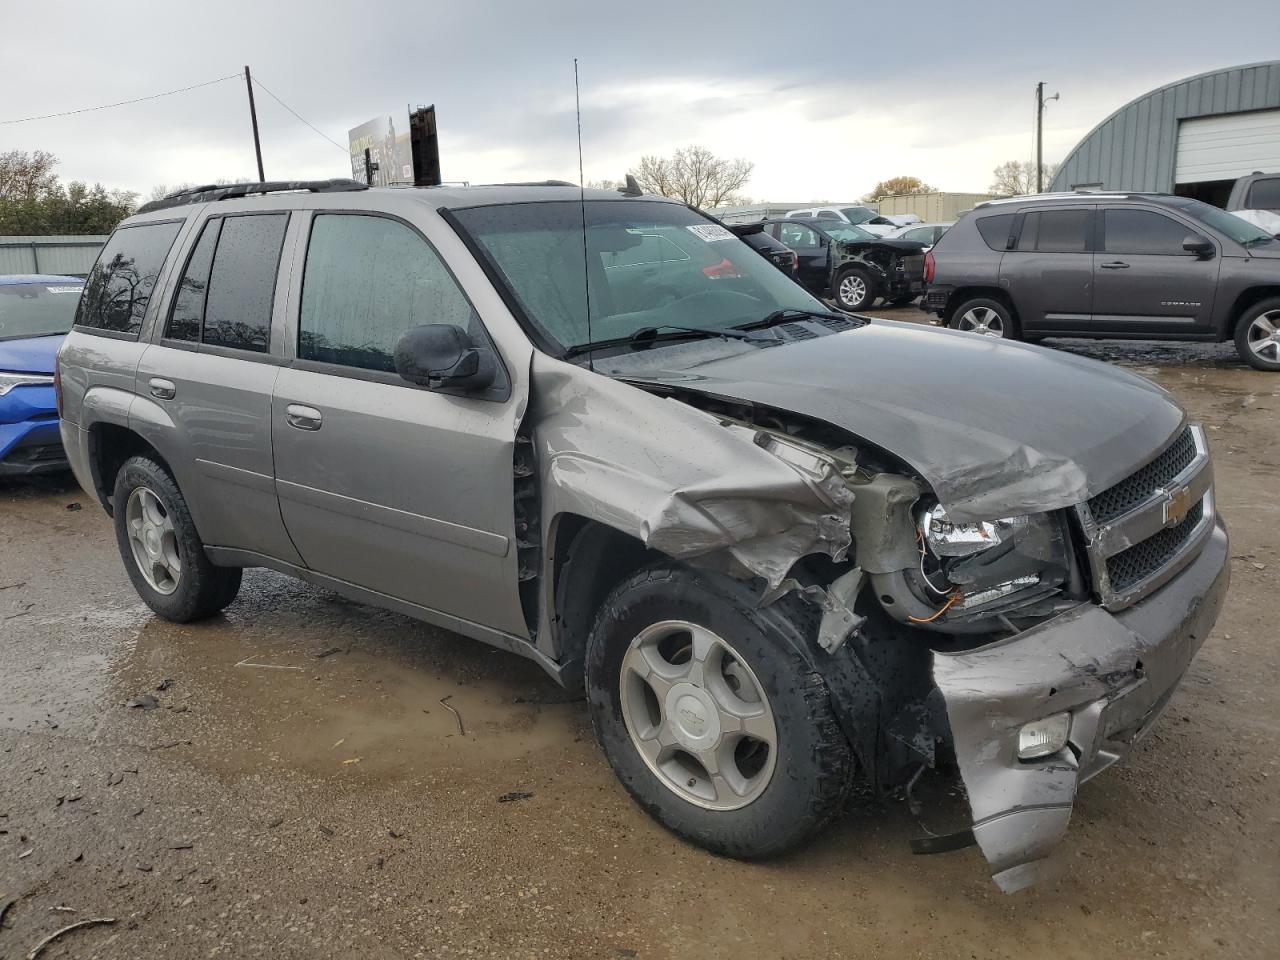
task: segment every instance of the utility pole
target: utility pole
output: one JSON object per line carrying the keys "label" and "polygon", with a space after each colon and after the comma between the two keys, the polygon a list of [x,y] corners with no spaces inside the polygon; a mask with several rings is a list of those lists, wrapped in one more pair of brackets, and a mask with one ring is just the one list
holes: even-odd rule
{"label": "utility pole", "polygon": [[253,134],[254,144],[259,181],[265,181],[259,133],[252,81],[249,66],[245,65],[244,72],[246,82]]}
{"label": "utility pole", "polygon": [[1036,170],[1035,175],[1036,193],[1043,192],[1043,115],[1047,100],[1058,100],[1060,95],[1056,93],[1051,97],[1046,99],[1044,95],[1045,82],[1038,82],[1036,86],[1036,141],[1035,160]]}

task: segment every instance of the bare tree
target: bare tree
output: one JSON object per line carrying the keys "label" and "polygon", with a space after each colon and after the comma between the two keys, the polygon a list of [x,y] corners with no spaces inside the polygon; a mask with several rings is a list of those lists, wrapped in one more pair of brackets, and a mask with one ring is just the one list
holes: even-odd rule
{"label": "bare tree", "polygon": [[671,157],[643,156],[637,168],[630,171],[645,192],[680,199],[691,206],[699,208],[711,208],[746,200],[739,193],[749,180],[755,164],[739,158],[731,160],[718,157],[705,147],[693,145],[677,150]]}
{"label": "bare tree", "polygon": [[58,161],[53,154],[42,150],[30,151],[13,150],[0,154],[0,199],[16,203],[25,203],[39,199],[57,185],[57,176],[52,172]]}
{"label": "bare tree", "polygon": [[867,201],[873,201],[882,197],[901,196],[935,192],[935,188],[914,176],[898,176],[879,182],[863,199]]}
{"label": "bare tree", "polygon": [[[1010,160],[993,169],[993,181],[988,191],[994,194],[1009,196],[1033,194],[1036,190],[1036,169],[1033,161],[1024,161]],[[1048,184],[1058,170],[1059,164],[1043,164],[1043,183]]]}
{"label": "bare tree", "polygon": [[585,185],[587,189],[615,190],[619,189],[622,185],[619,181],[608,179],[586,181]]}

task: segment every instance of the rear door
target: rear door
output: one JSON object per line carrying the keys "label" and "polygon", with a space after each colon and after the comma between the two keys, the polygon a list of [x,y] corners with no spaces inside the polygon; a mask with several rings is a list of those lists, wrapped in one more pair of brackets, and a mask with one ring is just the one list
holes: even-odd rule
{"label": "rear door", "polygon": [[294,282],[299,307],[290,309],[295,357],[278,378],[270,419],[281,508],[287,528],[308,568],[393,598],[520,636],[529,635],[518,594],[513,468],[516,432],[524,402],[501,366],[496,386],[477,396],[428,390],[404,381],[394,371],[393,352],[398,339],[412,327],[431,322],[462,326],[474,340],[492,342],[476,310],[447,265],[417,226],[375,212],[319,211],[312,215],[300,285]]}
{"label": "rear door", "polygon": [[777,224],[777,238],[798,256],[798,279],[807,288],[818,293],[824,292],[829,285],[830,271],[830,247],[828,239],[803,223],[787,221]]}
{"label": "rear door", "polygon": [[1100,210],[1101,245],[1095,255],[1094,329],[1099,333],[1141,337],[1153,336],[1213,336],[1213,306],[1222,251],[1205,260],[1182,249],[1186,236],[1204,233],[1188,223],[1161,212],[1133,207],[1113,207]]}
{"label": "rear door", "polygon": [[1087,332],[1091,326],[1093,274],[1092,239],[1095,204],[1028,211],[1021,215],[1015,247],[1004,254],[1000,270],[1000,284],[1012,296],[1023,330],[1034,333],[1062,333]]}
{"label": "rear door", "polygon": [[197,505],[201,538],[210,546],[232,548],[296,563],[301,562],[284,529],[275,492],[270,420],[272,389],[281,364],[281,345],[272,333],[277,289],[286,290],[291,257],[283,257],[291,214],[286,210],[211,215],[199,227],[197,238],[188,251],[167,316],[160,318],[158,339],[144,352],[137,373],[138,392],[156,404],[173,420],[196,486],[186,494]]}

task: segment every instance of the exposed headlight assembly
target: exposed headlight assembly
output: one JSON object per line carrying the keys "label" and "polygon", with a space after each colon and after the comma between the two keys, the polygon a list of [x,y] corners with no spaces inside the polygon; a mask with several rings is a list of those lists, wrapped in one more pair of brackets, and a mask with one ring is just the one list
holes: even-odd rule
{"label": "exposed headlight assembly", "polygon": [[16,387],[30,385],[52,385],[55,379],[50,375],[22,373],[0,372],[0,396],[3,396]]}
{"label": "exposed headlight assembly", "polygon": [[1068,574],[1065,532],[1059,518],[1051,514],[1036,514],[973,522],[954,522],[941,504],[936,504],[919,514],[918,525],[921,547],[920,579],[938,602],[945,598],[957,612],[970,612],[979,608],[1001,606],[1003,600],[1022,594],[1039,596],[1063,584]]}

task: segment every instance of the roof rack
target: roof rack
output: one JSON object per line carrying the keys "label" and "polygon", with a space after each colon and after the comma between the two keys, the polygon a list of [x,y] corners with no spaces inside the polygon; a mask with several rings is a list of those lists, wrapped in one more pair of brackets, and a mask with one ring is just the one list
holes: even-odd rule
{"label": "roof rack", "polygon": [[306,191],[314,193],[345,192],[363,191],[369,189],[368,185],[348,178],[337,178],[328,180],[252,182],[222,185],[213,184],[194,187],[172,193],[159,200],[149,202],[141,206],[137,212],[144,213],[182,205],[238,198],[250,195],[294,191]]}

